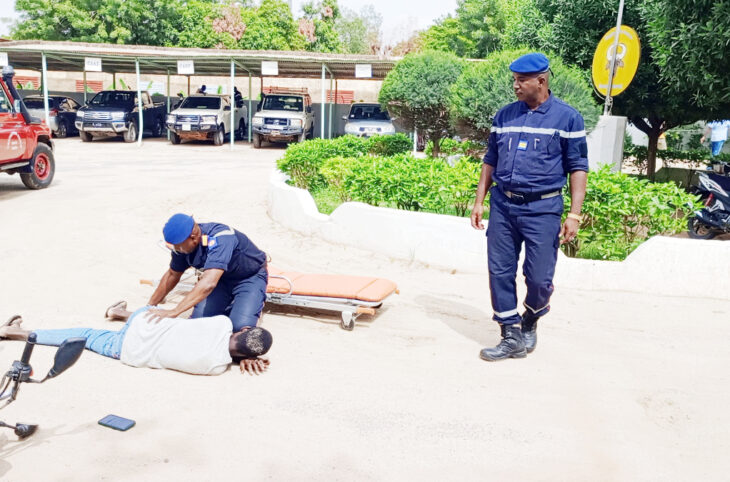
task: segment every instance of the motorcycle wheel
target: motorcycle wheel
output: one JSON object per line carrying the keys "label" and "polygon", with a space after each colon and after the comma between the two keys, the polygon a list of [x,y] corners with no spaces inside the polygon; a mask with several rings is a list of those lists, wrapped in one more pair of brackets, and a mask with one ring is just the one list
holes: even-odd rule
{"label": "motorcycle wheel", "polygon": [[715,237],[718,233],[711,227],[706,225],[699,220],[694,216],[688,219],[688,233],[691,238],[698,239],[711,239]]}

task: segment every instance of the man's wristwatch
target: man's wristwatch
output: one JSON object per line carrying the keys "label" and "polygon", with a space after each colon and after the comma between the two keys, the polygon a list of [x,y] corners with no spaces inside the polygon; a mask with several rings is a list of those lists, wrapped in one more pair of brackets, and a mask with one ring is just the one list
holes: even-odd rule
{"label": "man's wristwatch", "polygon": [[577,222],[582,222],[583,218],[583,216],[579,214],[575,214],[575,213],[570,212],[567,214],[567,218],[573,219],[579,221]]}

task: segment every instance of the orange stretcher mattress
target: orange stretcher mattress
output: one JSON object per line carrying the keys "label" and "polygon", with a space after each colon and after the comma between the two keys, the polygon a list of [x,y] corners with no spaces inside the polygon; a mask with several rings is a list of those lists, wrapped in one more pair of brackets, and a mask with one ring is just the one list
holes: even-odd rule
{"label": "orange stretcher mattress", "polygon": [[[269,265],[268,270],[270,276],[267,288],[267,293],[286,294],[291,291],[292,295],[338,298],[357,300],[367,302],[380,302],[397,290],[397,285],[389,280],[381,278],[341,275],[317,274],[309,274],[290,271],[284,271]],[[291,281],[292,286],[285,280],[272,276],[282,276]]]}

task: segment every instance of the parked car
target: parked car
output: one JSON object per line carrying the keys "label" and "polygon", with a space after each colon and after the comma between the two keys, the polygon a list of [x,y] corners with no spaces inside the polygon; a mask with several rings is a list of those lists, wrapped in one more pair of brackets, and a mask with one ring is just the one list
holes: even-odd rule
{"label": "parked car", "polygon": [[351,105],[349,114],[342,117],[346,121],[344,133],[364,137],[369,137],[375,135],[386,135],[395,134],[395,128],[387,111],[382,110],[380,104],[370,103],[355,103]]}
{"label": "parked car", "polygon": [[31,115],[13,84],[14,70],[10,65],[2,68],[2,80],[0,80],[0,172],[11,174],[19,173],[23,184],[30,189],[39,189],[47,187],[51,184],[55,171],[54,148],[51,136],[51,129],[37,118]]}
{"label": "parked car", "polygon": [[[171,131],[171,144],[179,144],[182,139],[194,139],[205,140],[212,139],[215,145],[222,145],[225,140],[225,135],[231,133],[231,110],[230,97],[226,95],[218,95],[196,94],[185,98],[179,106],[166,117],[167,128]],[[248,114],[246,106],[240,105],[234,111],[235,139],[243,139],[247,131],[246,122]]]}
{"label": "parked car", "polygon": [[314,118],[312,112],[312,103],[309,94],[305,92],[285,89],[281,89],[265,95],[252,120],[253,136],[253,148],[260,148],[262,141],[278,142],[289,141],[300,142],[312,137],[314,129]]}
{"label": "parked car", "polygon": [[[125,142],[134,142],[137,138],[139,130],[138,121],[138,103],[136,91],[107,90],[99,92],[85,105],[78,110],[75,123],[82,141],[89,142],[95,137],[122,136]],[[142,91],[143,127],[149,130],[153,137],[159,137],[163,131],[165,116],[165,107],[163,103],[153,103],[148,92]]]}
{"label": "parked car", "polygon": [[[53,132],[54,136],[61,138],[78,134],[78,130],[75,127],[76,112],[80,108],[80,104],[70,97],[62,96],[48,96],[49,120],[49,126]],[[25,97],[24,102],[29,111],[32,116],[45,120],[44,97],[39,95],[34,95]]]}

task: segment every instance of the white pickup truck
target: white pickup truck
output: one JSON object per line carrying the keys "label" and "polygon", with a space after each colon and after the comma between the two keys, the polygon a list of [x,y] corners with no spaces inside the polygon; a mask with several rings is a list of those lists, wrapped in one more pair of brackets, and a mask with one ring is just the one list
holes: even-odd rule
{"label": "white pickup truck", "polygon": [[253,148],[260,148],[262,141],[277,142],[289,141],[300,142],[312,137],[314,130],[314,121],[311,98],[305,89],[298,90],[292,89],[278,89],[266,94],[258,107],[257,111],[252,119],[253,139]]}
{"label": "white pickup truck", "polygon": [[[177,108],[167,115],[166,124],[171,133],[171,144],[179,144],[183,139],[212,140],[215,145],[222,145],[225,141],[225,136],[231,134],[231,108],[230,97],[226,95],[195,94],[185,98]],[[243,139],[246,133],[247,108],[244,106],[234,108],[234,134],[237,140]]]}

